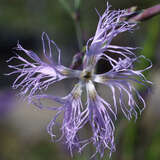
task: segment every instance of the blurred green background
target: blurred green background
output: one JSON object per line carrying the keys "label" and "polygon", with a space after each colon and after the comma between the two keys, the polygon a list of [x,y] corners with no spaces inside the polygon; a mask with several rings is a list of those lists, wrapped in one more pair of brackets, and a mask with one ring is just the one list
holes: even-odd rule
{"label": "blurred green background", "polygon": [[[0,160],[72,160],[87,160],[88,154],[86,151],[81,156],[75,155],[72,159],[62,143],[52,143],[49,136],[46,131],[46,126],[53,117],[55,113],[37,109],[33,106],[27,104],[26,102],[22,103],[18,103],[15,96],[19,90],[15,91],[11,90],[11,85],[16,77],[16,75],[10,76],[4,76],[3,74],[11,71],[7,66],[6,60],[13,56],[13,47],[15,47],[18,39],[24,48],[31,49],[38,54],[42,53],[41,34],[44,30],[54,40],[61,49],[62,53],[62,62],[68,67],[71,63],[71,59],[75,53],[79,52],[78,43],[74,23],[72,19],[58,0],[0,0],[0,86]],[[160,86],[160,28],[160,15],[144,22],[140,23],[138,28],[131,34],[125,33],[117,37],[114,41],[116,44],[128,46],[138,46],[144,48],[136,53],[139,54],[143,54],[153,62],[153,69],[146,75],[154,83],[153,87],[147,90],[142,89],[142,93],[147,103],[147,107],[136,123],[132,121],[130,122],[120,116],[119,120],[116,124],[116,137],[115,139],[117,151],[112,155],[111,160],[160,160],[160,108],[159,104]],[[98,20],[98,16],[93,8],[97,8],[102,14],[106,6],[104,0],[81,0],[80,7],[80,24],[83,34],[84,43],[94,34]],[[111,0],[108,2],[112,5],[113,9],[121,9],[128,8],[132,6],[138,6],[138,9],[147,8],[160,2],[159,0],[125,0],[121,1]],[[51,87],[48,92],[65,96],[72,87],[73,83],[74,82],[64,81],[57,86]],[[73,0],[68,0],[68,5],[73,7]],[[107,160],[107,155],[102,159]]]}

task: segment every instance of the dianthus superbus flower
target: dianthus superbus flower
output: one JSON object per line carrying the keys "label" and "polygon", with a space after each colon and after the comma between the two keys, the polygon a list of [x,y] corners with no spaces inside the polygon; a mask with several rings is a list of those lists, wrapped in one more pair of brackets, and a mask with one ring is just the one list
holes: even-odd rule
{"label": "dianthus superbus flower", "polygon": [[[32,51],[24,49],[18,42],[17,49],[21,51],[33,61],[26,60],[23,56],[17,55],[9,60],[9,61],[14,58],[19,60],[23,63],[15,66],[8,65],[15,70],[11,74],[19,73],[19,75],[13,84],[13,88],[21,88],[20,95],[25,95],[28,93],[27,97],[29,101],[38,107],[44,109],[48,109],[56,111],[56,114],[49,124],[47,130],[54,141],[55,135],[53,127],[57,122],[58,115],[63,115],[63,121],[60,129],[62,134],[59,140],[64,139],[72,155],[74,148],[80,152],[89,144],[93,144],[96,150],[92,157],[99,153],[102,158],[106,149],[111,153],[115,151],[114,134],[115,128],[114,123],[117,119],[118,110],[118,106],[122,112],[129,121],[133,117],[137,118],[138,112],[141,112],[145,107],[145,102],[136,88],[135,88],[134,83],[138,83],[144,85],[151,82],[146,79],[142,73],[152,67],[151,61],[143,56],[136,56],[133,51],[137,48],[118,46],[112,44],[112,39],[122,32],[128,31],[132,31],[136,24],[121,20],[130,14],[125,10],[110,10],[110,7],[107,3],[107,8],[101,16],[98,12],[99,20],[95,35],[89,39],[86,45],[86,53],[83,60],[82,70],[77,70],[66,67],[61,64],[61,51],[53,40],[50,39],[46,33],[42,33],[42,38],[43,54],[46,61],[43,61],[37,54]],[[78,78],[79,82],[74,87],[70,93],[64,97],[59,97],[42,93],[52,84],[67,78]],[[102,84],[110,89],[113,99],[114,105],[112,106],[109,100],[104,100],[96,91],[95,83],[99,83]],[[95,66],[101,59],[105,59],[107,63],[109,62],[111,66],[110,70],[102,74],[95,74]],[[134,63],[140,59],[144,59],[149,62],[149,67],[139,70],[134,70]],[[92,132],[92,136],[82,139],[79,133],[86,125],[90,125]],[[60,104],[58,107],[51,107],[45,106],[40,102],[44,99],[49,99]],[[56,48],[58,55],[58,61],[56,62],[53,58],[52,47]],[[82,95],[85,91],[87,95],[86,103],[82,103]],[[143,104],[143,108],[139,108],[138,103]]]}

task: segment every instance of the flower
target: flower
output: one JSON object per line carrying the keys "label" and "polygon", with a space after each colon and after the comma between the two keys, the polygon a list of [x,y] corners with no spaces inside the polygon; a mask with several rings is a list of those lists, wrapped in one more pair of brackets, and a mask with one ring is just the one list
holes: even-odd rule
{"label": "flower", "polygon": [[[95,35],[89,39],[86,45],[86,53],[84,57],[82,70],[71,69],[62,65],[61,62],[61,51],[53,40],[50,39],[46,33],[42,33],[42,38],[43,54],[47,62],[44,61],[39,58],[35,52],[24,49],[18,42],[17,46],[17,50],[23,51],[33,62],[27,60],[21,56],[17,55],[8,60],[10,61],[15,58],[23,62],[22,64],[13,66],[9,65],[9,67],[16,70],[9,74],[19,73],[19,75],[13,84],[13,88],[21,88],[20,95],[26,95],[28,92],[28,100],[36,106],[43,109],[55,110],[56,114],[48,126],[47,130],[53,140],[55,136],[53,129],[59,115],[63,114],[63,119],[61,129],[62,135],[59,140],[64,139],[72,156],[73,152],[73,149],[77,149],[80,153],[88,144],[94,144],[96,151],[92,157],[94,157],[98,152],[102,158],[105,150],[108,149],[111,157],[111,153],[115,151],[114,136],[115,127],[113,122],[117,120],[118,109],[118,105],[126,118],[130,120],[133,116],[137,120],[138,111],[141,112],[145,107],[145,101],[135,87],[133,82],[145,85],[152,82],[149,82],[142,73],[152,67],[151,61],[143,56],[136,56],[133,51],[137,48],[119,46],[111,44],[113,38],[119,34],[126,31],[132,31],[136,24],[121,20],[130,14],[125,10],[110,10],[110,7],[107,3],[107,8],[101,16],[98,12],[99,20]],[[45,94],[40,94],[52,84],[67,78],[78,78],[79,82],[74,87],[72,91],[66,97],[61,97]],[[111,91],[114,104],[113,106],[97,94],[95,83],[99,83],[108,87]],[[95,74],[96,64],[102,59],[104,59],[111,64],[111,69],[105,73],[99,74]],[[150,63],[149,67],[141,70],[134,70],[134,63],[142,58]],[[79,132],[88,124],[90,125],[92,132],[92,136],[85,139],[80,138]],[[60,104],[60,107],[47,107],[40,102],[44,99],[50,99]],[[58,54],[58,62],[54,61],[52,55],[52,46],[55,48]],[[86,90],[87,98],[86,104],[82,103],[82,95]],[[142,109],[139,108],[137,101],[139,101],[143,105]]]}

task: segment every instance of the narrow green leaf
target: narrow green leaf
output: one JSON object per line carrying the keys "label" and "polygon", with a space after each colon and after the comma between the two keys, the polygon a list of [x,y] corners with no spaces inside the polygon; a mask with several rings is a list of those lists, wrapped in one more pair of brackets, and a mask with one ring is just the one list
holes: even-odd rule
{"label": "narrow green leaf", "polygon": [[74,13],[73,9],[69,6],[69,3],[67,3],[67,0],[59,0],[59,1],[62,5],[63,7],[68,13],[71,17],[72,18],[74,18]]}

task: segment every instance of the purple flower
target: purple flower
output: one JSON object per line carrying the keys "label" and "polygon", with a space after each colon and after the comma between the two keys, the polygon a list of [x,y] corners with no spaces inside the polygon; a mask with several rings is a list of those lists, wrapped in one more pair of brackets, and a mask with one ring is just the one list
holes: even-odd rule
{"label": "purple flower", "polygon": [[[119,106],[125,117],[130,120],[133,116],[137,120],[138,110],[140,114],[145,107],[145,102],[134,85],[135,82],[144,85],[152,82],[149,82],[142,73],[152,67],[151,61],[143,56],[137,57],[133,52],[136,48],[118,46],[111,44],[113,38],[119,34],[126,31],[132,31],[135,24],[122,20],[124,17],[129,15],[126,10],[109,10],[111,8],[107,3],[107,8],[101,16],[98,12],[99,20],[96,32],[94,36],[88,40],[86,47],[86,53],[84,57],[82,70],[76,70],[65,67],[61,63],[61,51],[52,39],[51,41],[46,33],[42,33],[43,54],[47,62],[41,60],[33,51],[25,50],[18,42],[17,46],[17,50],[23,51],[33,62],[31,62],[18,55],[12,57],[9,61],[15,58],[23,62],[22,64],[13,66],[9,65],[9,67],[16,70],[9,74],[19,73],[19,75],[13,84],[13,88],[21,88],[20,95],[26,95],[28,92],[28,100],[36,106],[43,109],[55,110],[56,114],[48,126],[47,129],[53,140],[56,136],[52,127],[57,124],[57,119],[59,115],[63,115],[63,121],[60,129],[62,134],[59,140],[64,139],[71,154],[75,149],[80,152],[89,144],[94,144],[96,151],[92,157],[94,157],[98,152],[102,158],[106,148],[110,152],[110,157],[114,150],[115,152],[114,135],[115,127],[113,121],[117,121],[118,108]],[[66,97],[59,97],[41,93],[48,88],[50,84],[60,81],[66,78],[78,78],[79,82],[74,87],[72,91]],[[99,96],[94,85],[95,83],[99,83],[108,87],[111,91],[114,104],[113,106],[108,102]],[[100,59],[104,59],[109,62],[112,68],[104,74],[95,74],[95,66]],[[134,70],[134,63],[142,58],[149,62],[151,64],[147,68],[140,70]],[[92,137],[81,138],[80,132],[88,123],[91,127],[92,133]],[[60,104],[60,107],[52,107],[46,106],[42,103],[43,99],[50,99]],[[52,47],[55,47],[59,56],[58,62],[54,61],[52,55]],[[86,103],[82,103],[82,95],[86,90],[87,98]],[[144,104],[140,110],[138,103]],[[48,44],[44,44],[46,40]]]}

